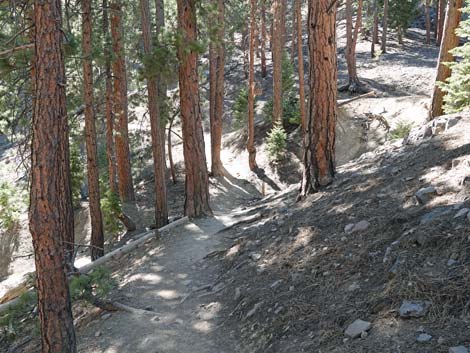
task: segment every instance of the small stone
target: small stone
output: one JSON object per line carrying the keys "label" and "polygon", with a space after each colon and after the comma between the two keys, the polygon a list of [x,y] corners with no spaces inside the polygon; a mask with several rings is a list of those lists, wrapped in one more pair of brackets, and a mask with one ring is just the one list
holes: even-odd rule
{"label": "small stone", "polygon": [[363,331],[360,336],[362,339],[366,338],[368,336],[368,332],[364,331]]}
{"label": "small stone", "polygon": [[367,230],[371,224],[367,221],[364,220],[359,222],[354,226],[353,232],[361,232]]}
{"label": "small stone", "polygon": [[345,331],[345,335],[351,338],[356,338],[361,336],[363,332],[370,330],[371,326],[372,326],[370,322],[365,321],[358,319],[353,322],[353,323],[349,325]]}
{"label": "small stone", "polygon": [[102,319],[105,320],[109,319],[111,316],[111,314],[109,313],[104,314],[102,315]]}
{"label": "small stone", "polygon": [[437,191],[435,187],[431,186],[430,187],[422,188],[415,193],[415,196],[420,204],[424,204],[430,201],[433,197],[437,195]]}
{"label": "small stone", "polygon": [[450,347],[449,349],[449,353],[469,353],[468,349],[464,346],[460,345],[462,346],[458,346]]}
{"label": "small stone", "polygon": [[282,282],[282,279],[281,279],[279,280],[278,280],[274,282],[269,286],[273,289],[274,289],[278,287]]}
{"label": "small stone", "polygon": [[469,213],[470,209],[468,208],[463,208],[461,209],[460,209],[454,217],[455,218],[459,218],[464,217]]}
{"label": "small stone", "polygon": [[101,331],[97,331],[96,333],[95,331],[95,337],[100,337],[101,335]]}
{"label": "small stone", "polygon": [[413,318],[422,317],[426,314],[427,308],[428,307],[427,303],[422,302],[412,301],[405,300],[400,307],[399,312],[401,317],[404,318]]}
{"label": "small stone", "polygon": [[432,338],[432,336],[426,333],[421,333],[417,338],[417,342],[421,343],[425,343],[430,341]]}
{"label": "small stone", "polygon": [[262,304],[262,302],[258,302],[260,303],[256,303],[252,309],[247,313],[246,318],[249,318],[253,316],[261,306]]}
{"label": "small stone", "polygon": [[448,266],[450,267],[455,265],[459,262],[453,259],[449,259],[447,262],[447,266]]}
{"label": "small stone", "polygon": [[355,224],[351,223],[351,224],[346,225],[344,229],[345,233],[351,233],[354,228]]}
{"label": "small stone", "polygon": [[240,287],[237,287],[235,290],[234,300],[237,301],[240,299],[241,295],[241,291]]}
{"label": "small stone", "polygon": [[437,342],[439,345],[443,345],[445,343],[445,339],[441,336],[440,336],[437,341]]}
{"label": "small stone", "polygon": [[251,252],[250,257],[253,261],[257,261],[261,259],[262,255],[258,253],[252,253]]}

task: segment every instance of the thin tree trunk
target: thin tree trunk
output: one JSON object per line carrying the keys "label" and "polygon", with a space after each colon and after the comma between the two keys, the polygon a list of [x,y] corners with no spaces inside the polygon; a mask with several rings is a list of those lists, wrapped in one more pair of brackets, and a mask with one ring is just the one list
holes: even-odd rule
{"label": "thin tree trunk", "polygon": [[83,57],[82,61],[83,65],[84,89],[85,119],[85,136],[87,156],[87,170],[89,193],[89,205],[91,224],[91,257],[92,261],[104,255],[104,241],[103,224],[100,203],[100,199],[99,178],[97,162],[97,143],[94,105],[93,82],[92,51],[92,15],[91,0],[82,0],[82,45]]}
{"label": "thin tree trunk", "polygon": [[349,82],[342,90],[348,90],[352,92],[362,91],[360,82],[358,76],[357,72],[356,57],[356,48],[359,32],[359,30],[362,26],[362,8],[363,2],[362,0],[358,0],[357,14],[356,18],[356,22],[353,31],[353,17],[352,0],[346,0],[346,34],[347,38],[346,51],[346,55],[345,53],[347,63]]}
{"label": "thin tree trunk", "polygon": [[430,0],[425,0],[425,15],[426,33],[426,44],[428,44],[429,46],[431,39],[431,29],[430,10]]}
{"label": "thin tree trunk", "polygon": [[388,0],[384,0],[383,16],[382,29],[382,36],[381,49],[382,53],[386,53],[387,29],[388,31]]}
{"label": "thin tree trunk", "polygon": [[[159,107],[157,79],[148,73],[151,69],[145,66],[145,75],[147,80],[148,102],[148,108],[150,119],[152,143],[152,148],[154,164],[155,200],[155,222],[157,229],[169,223],[168,222],[167,191],[166,190],[165,164],[165,156],[164,143],[162,139],[161,125]],[[151,29],[149,0],[140,0],[142,32],[143,46],[145,56],[149,56],[153,54],[152,41],[152,33]]]}
{"label": "thin tree trunk", "polygon": [[284,31],[283,14],[283,0],[274,0],[273,5],[273,36],[272,40],[273,44],[273,110],[272,121],[273,125],[282,124],[282,63]]}
{"label": "thin tree trunk", "polygon": [[371,58],[375,58],[375,44],[379,44],[378,25],[378,3],[377,5],[378,0],[373,0],[373,23],[372,28],[371,49]]}
{"label": "thin tree trunk", "polygon": [[[451,70],[445,63],[454,61],[454,57],[450,51],[459,44],[459,38],[455,32],[460,22],[461,16],[462,0],[450,0],[446,15],[443,33],[442,43],[440,49],[436,78],[435,82],[444,82],[451,74]],[[444,93],[435,83],[432,100],[430,115],[432,119],[443,114],[443,105]]]}
{"label": "thin tree trunk", "polygon": [[266,30],[266,0],[261,0],[261,75],[264,79],[267,75],[266,56],[266,39],[267,41],[266,35],[267,37]]}
{"label": "thin tree trunk", "polygon": [[211,174],[216,177],[225,175],[225,171],[221,159],[222,133],[224,97],[224,73],[225,59],[224,36],[224,0],[214,0],[218,9],[217,28],[217,38],[216,43],[211,43],[210,66],[210,117],[211,139]]}
{"label": "thin tree trunk", "polygon": [[[161,129],[161,138],[164,150],[165,146],[165,141],[166,137],[165,128],[167,124],[166,120],[169,116],[169,113],[167,103],[167,85],[161,77],[160,72],[157,72],[156,77],[158,88],[158,99],[160,115]],[[165,11],[164,0],[155,0],[156,12],[156,43],[157,47],[162,47],[161,38],[161,33],[165,27]],[[166,163],[166,158],[164,158],[165,170],[167,170]],[[165,157],[165,151],[164,154]]]}
{"label": "thin tree trunk", "polygon": [[31,187],[30,192],[29,225],[34,247],[37,281],[38,307],[41,333],[42,353],[76,353],[76,343],[66,271],[67,257],[66,252],[71,249],[63,247],[70,242],[73,250],[73,216],[70,181],[68,128],[66,104],[65,79],[61,4],[60,0],[36,0],[34,4],[35,42],[33,87],[34,91],[33,108],[31,162]]}
{"label": "thin tree trunk", "polygon": [[295,51],[296,37],[297,39],[296,32],[297,32],[296,29],[297,28],[296,23],[297,15],[296,13],[297,9],[294,5],[292,10],[293,12],[292,19],[292,23],[291,42],[291,48],[290,59],[292,64],[294,64]]}
{"label": "thin tree trunk", "polygon": [[249,167],[251,171],[255,171],[257,169],[256,156],[256,149],[254,143],[254,110],[255,90],[254,67],[254,42],[256,19],[255,20],[256,6],[256,0],[251,0],[251,9],[250,34],[249,65],[248,109],[248,134],[247,149],[249,156]]}
{"label": "thin tree trunk", "polygon": [[448,0],[438,0],[437,16],[436,25],[436,30],[437,34],[436,39],[436,45],[439,46],[441,45],[443,35],[445,18],[446,16],[446,9],[448,2]]}
{"label": "thin tree trunk", "polygon": [[169,124],[167,142],[168,155],[170,170],[170,174],[174,185],[175,183],[176,185],[177,181],[176,174],[173,160],[172,151],[172,141],[171,136],[172,132],[172,128],[175,116],[174,116],[170,119]]}
{"label": "thin tree trunk", "polygon": [[117,177],[117,171],[115,154],[114,135],[113,93],[113,87],[111,67],[111,51],[110,49],[111,45],[110,40],[108,6],[108,0],[103,0],[102,7],[103,5],[103,32],[105,36],[104,50],[105,62],[105,73],[106,77],[105,88],[105,109],[106,131],[106,151],[108,166],[108,174],[110,191],[114,194],[118,194]]}
{"label": "thin tree trunk", "polygon": [[301,8],[302,4],[302,0],[296,0],[296,4],[297,10],[296,12],[297,16],[297,40],[298,62],[299,88],[299,99],[300,115],[302,131],[302,136],[306,135],[305,134],[306,123],[305,100],[305,91],[304,74],[303,51],[302,18],[302,13]]}
{"label": "thin tree trunk", "polygon": [[333,180],[335,173],[335,130],[337,110],[337,86],[336,21],[336,4],[329,10],[331,0],[309,0],[309,18],[308,22],[310,62],[309,72],[310,92],[310,100],[305,139],[305,144],[303,160],[304,166],[303,176],[300,193],[300,198],[316,191],[321,187],[330,184]]}
{"label": "thin tree trunk", "polygon": [[212,214],[209,203],[208,178],[202,123],[202,116],[200,108],[197,57],[197,52],[191,49],[191,44],[197,40],[196,0],[177,0],[178,14],[178,27],[183,36],[182,42],[178,48],[180,97],[181,114],[183,138],[183,147],[186,179],[185,188],[185,215],[189,217],[196,217]]}
{"label": "thin tree trunk", "polygon": [[121,0],[113,0],[111,4],[111,28],[113,47],[113,61],[112,65],[114,81],[114,115],[117,121],[115,139],[115,143],[117,164],[119,192],[122,202],[135,201],[135,197],[131,171],[128,125],[128,108],[126,67],[125,58],[125,53],[123,41],[122,6]]}

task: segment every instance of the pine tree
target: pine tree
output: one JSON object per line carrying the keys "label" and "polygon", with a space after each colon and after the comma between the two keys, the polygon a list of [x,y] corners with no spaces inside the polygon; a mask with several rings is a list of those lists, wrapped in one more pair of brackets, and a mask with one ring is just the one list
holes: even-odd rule
{"label": "pine tree", "polygon": [[65,85],[65,75],[61,5],[61,0],[35,0],[34,5],[34,29],[35,54],[33,62],[35,74],[33,80],[34,98],[32,129],[32,148],[30,206],[29,212],[30,226],[35,256],[37,283],[38,305],[41,332],[42,352],[47,353],[61,352],[66,353],[76,353],[76,343],[66,271],[66,256],[63,245],[71,242],[73,251],[73,219],[70,180],[68,128]]}
{"label": "pine tree", "polygon": [[249,70],[248,93],[248,134],[247,149],[249,156],[249,166],[250,170],[254,171],[258,168],[256,161],[256,149],[254,143],[254,112],[255,90],[254,63],[255,28],[256,22],[255,13],[256,15],[256,0],[250,0],[251,7],[250,24],[250,38],[249,61]]}

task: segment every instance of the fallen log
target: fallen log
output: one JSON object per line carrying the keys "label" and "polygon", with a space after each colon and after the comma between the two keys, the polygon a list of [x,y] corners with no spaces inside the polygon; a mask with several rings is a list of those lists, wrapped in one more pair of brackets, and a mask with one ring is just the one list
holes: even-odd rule
{"label": "fallen log", "polygon": [[[129,243],[119,248],[112,251],[100,258],[79,268],[78,271],[79,274],[85,274],[113,259],[116,259],[132,251],[160,233],[171,229],[188,221],[188,217],[184,217],[156,230],[152,230],[138,235],[136,239]],[[10,290],[7,294],[10,293],[7,300],[1,299],[0,310],[0,314],[17,304],[20,296],[32,290],[32,284],[26,287],[27,282],[25,282],[20,285],[20,290],[16,292],[15,288]]]}
{"label": "fallen log", "polygon": [[348,99],[342,100],[338,100],[337,106],[340,107],[351,103],[357,100],[364,98],[372,97],[376,97],[376,95],[375,91],[371,91],[371,92]]}

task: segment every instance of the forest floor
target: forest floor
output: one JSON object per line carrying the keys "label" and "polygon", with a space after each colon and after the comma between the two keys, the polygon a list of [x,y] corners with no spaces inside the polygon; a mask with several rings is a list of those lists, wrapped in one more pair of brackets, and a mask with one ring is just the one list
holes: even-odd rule
{"label": "forest floor", "polygon": [[[393,130],[400,122],[415,126],[418,134],[426,122],[427,107],[439,48],[423,45],[422,32],[413,29],[401,47],[391,38],[388,53],[371,60],[369,56],[370,41],[358,43],[358,70],[364,82],[376,91],[378,97],[360,100],[341,110],[338,122],[338,177],[333,185],[299,203],[295,202],[300,171],[298,131],[289,135],[289,150],[283,163],[269,164],[263,139],[269,128],[260,111],[270,94],[271,76],[260,80],[264,88],[257,111],[257,135],[258,163],[265,168],[266,176],[261,179],[247,170],[244,130],[225,129],[222,157],[230,176],[211,180],[210,188],[215,217],[190,222],[146,243],[145,247],[109,264],[118,285],[110,293],[111,299],[146,311],[135,314],[120,312],[108,313],[82,304],[74,306],[80,352],[226,353],[245,352],[407,353],[446,352],[451,345],[470,345],[468,337],[470,291],[465,280],[470,272],[469,242],[470,222],[466,215],[453,218],[468,207],[469,184],[465,177],[470,175],[470,117],[464,114],[446,127],[447,119],[437,127],[428,126],[429,135],[408,141],[389,139],[389,132],[377,121],[367,121],[364,113],[382,113]],[[21,238],[0,247],[7,260],[1,264],[6,269],[0,285],[0,294],[23,277],[19,274],[34,269],[24,213]],[[137,206],[143,227],[151,223],[153,196],[149,151],[138,155],[142,165],[136,178]],[[181,217],[184,187],[181,176],[179,184],[169,185],[170,211],[172,218]],[[231,110],[243,74],[239,65],[227,75],[227,112]],[[21,177],[11,166],[18,162],[12,148],[1,155],[2,180],[15,180]],[[404,299],[416,301],[427,309],[421,318],[400,318],[399,309]],[[345,337],[343,330],[357,318],[370,322],[371,330],[356,339]],[[89,224],[85,207],[76,219],[79,239],[86,242]],[[417,203],[415,193],[427,185],[435,188],[425,203]],[[181,142],[175,139],[174,153],[178,172],[183,170]],[[147,126],[135,124],[133,134],[143,137],[141,143],[145,147]],[[339,80],[346,79],[344,59],[339,55]],[[232,227],[233,223],[253,215],[260,219]],[[34,353],[38,345],[33,341],[24,351]],[[419,334],[431,335],[428,341],[416,342]],[[363,220],[363,230],[349,229]],[[339,26],[339,49],[344,45]],[[87,255],[85,251],[78,259],[84,263]],[[232,118],[229,113],[226,117],[229,126]]]}

